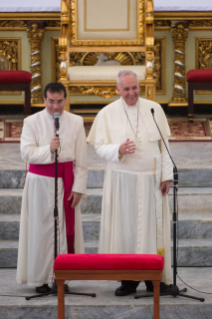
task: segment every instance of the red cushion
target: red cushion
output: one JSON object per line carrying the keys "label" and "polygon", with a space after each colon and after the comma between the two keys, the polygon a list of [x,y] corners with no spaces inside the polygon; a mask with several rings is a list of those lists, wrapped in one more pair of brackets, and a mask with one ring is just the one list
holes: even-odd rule
{"label": "red cushion", "polygon": [[0,71],[0,83],[26,83],[31,82],[31,73],[30,73],[26,71]]}
{"label": "red cushion", "polygon": [[57,270],[162,270],[164,265],[164,259],[161,255],[147,254],[60,254],[56,259],[54,263],[54,269]]}
{"label": "red cushion", "polygon": [[187,82],[212,82],[212,70],[210,69],[195,69],[187,72]]}

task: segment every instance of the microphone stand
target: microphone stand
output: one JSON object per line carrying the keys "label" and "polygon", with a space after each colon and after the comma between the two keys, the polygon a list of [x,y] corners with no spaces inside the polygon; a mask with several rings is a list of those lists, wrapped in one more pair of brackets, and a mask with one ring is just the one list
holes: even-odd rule
{"label": "microphone stand", "polygon": [[[171,160],[173,164],[173,178],[174,176],[173,185],[173,213],[172,217],[173,231],[173,285],[171,285],[170,290],[170,291],[164,293],[160,293],[160,296],[169,295],[173,296],[174,297],[180,296],[192,299],[198,300],[202,302],[206,301],[205,300],[204,298],[200,298],[184,294],[187,290],[187,288],[185,288],[181,290],[179,289],[176,283],[177,269],[177,253],[176,255],[177,247],[177,241],[176,239],[177,235],[176,228],[178,220],[177,217],[176,202],[178,187],[178,171],[174,161],[173,160],[171,155],[165,142],[161,132],[158,126],[154,116],[154,109],[151,109],[152,116],[155,123],[160,134],[162,140],[165,146]],[[154,295],[150,294],[147,294],[143,295],[137,295],[133,298],[137,299],[145,297],[151,297]]]}
{"label": "microphone stand", "polygon": [[[54,200],[55,204],[54,211],[54,259],[56,259],[58,255],[57,247],[58,223],[58,152],[56,149],[55,154],[55,196]],[[24,298],[28,300],[49,295],[57,295],[58,293],[57,284],[55,280],[54,280],[51,291],[44,293],[42,293],[27,297]],[[68,291],[68,287],[69,286],[65,285],[64,290],[65,290],[65,294],[79,295],[83,295],[87,296],[96,297],[95,293],[88,294],[90,293],[76,293],[70,292]],[[55,136],[59,138],[59,115],[57,119],[58,120],[56,130]],[[57,114],[59,113],[54,113]]]}

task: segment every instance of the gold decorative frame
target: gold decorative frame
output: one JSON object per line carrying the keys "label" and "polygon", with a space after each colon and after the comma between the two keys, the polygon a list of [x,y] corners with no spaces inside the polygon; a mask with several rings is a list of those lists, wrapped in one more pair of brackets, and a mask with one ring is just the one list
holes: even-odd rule
{"label": "gold decorative frame", "polygon": [[58,43],[59,41],[59,37],[52,37],[51,40],[51,81],[53,82],[57,82],[59,80],[60,76],[59,71],[60,73],[60,64],[59,57],[60,55]]}
{"label": "gold decorative frame", "polygon": [[[212,37],[196,37],[195,40],[195,68],[198,69],[207,69],[211,68],[212,70]],[[204,90],[205,91],[200,90],[196,90],[195,93],[199,95],[207,95],[212,94],[212,91],[208,91]]]}
{"label": "gold decorative frame", "polygon": [[165,93],[165,86],[166,88],[165,81],[165,37],[155,37],[154,54],[154,62],[153,77],[156,81],[156,94],[160,95],[164,95]]}
{"label": "gold decorative frame", "polygon": [[[154,54],[154,65],[153,76],[156,81],[156,94],[161,95],[165,95],[165,37],[155,37]],[[145,65],[145,52],[104,52],[104,54],[108,56],[108,60],[113,59],[111,60],[121,61],[121,65]],[[99,55],[99,52],[72,52],[69,56],[69,66],[94,65],[97,61],[96,55]],[[59,54],[58,37],[52,37],[51,42],[51,78],[52,82],[59,81],[59,71],[60,65]],[[73,95],[81,95],[82,93],[75,87],[70,93]],[[142,87],[141,92],[143,95],[144,91]]]}
{"label": "gold decorative frame", "polygon": [[[8,70],[21,70],[21,38],[17,37],[0,37],[0,56],[2,56],[6,58],[8,62]],[[21,92],[17,91],[0,91],[0,95],[21,95]]]}
{"label": "gold decorative frame", "polygon": [[137,15],[138,22],[137,35],[137,39],[135,40],[130,39],[122,40],[116,40],[112,39],[106,40],[92,40],[94,39],[86,40],[82,40],[78,39],[77,20],[78,22],[77,11],[77,0],[69,0],[70,6],[70,18],[71,22],[70,33],[70,45],[73,46],[139,46],[144,45],[144,0],[137,0],[137,9],[138,17]]}

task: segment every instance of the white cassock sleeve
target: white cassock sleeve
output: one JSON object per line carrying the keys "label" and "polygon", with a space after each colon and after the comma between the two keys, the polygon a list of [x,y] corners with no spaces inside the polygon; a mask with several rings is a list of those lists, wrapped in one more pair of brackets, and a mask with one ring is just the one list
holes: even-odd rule
{"label": "white cassock sleeve", "polygon": [[[162,140],[161,141],[161,149],[162,163],[161,161],[162,169],[162,173],[161,180],[162,182],[167,181],[172,181],[173,179],[173,165],[168,153],[164,144]],[[170,153],[170,151],[169,144],[168,139],[169,138],[164,138],[165,142]]]}
{"label": "white cassock sleeve", "polygon": [[101,145],[95,146],[95,149],[98,155],[107,161],[118,162],[122,161],[123,157],[124,156],[120,156],[119,151],[120,144],[109,144],[107,145]]}
{"label": "white cassock sleeve", "polygon": [[83,119],[81,119],[80,125],[78,129],[77,136],[75,144],[75,151],[74,172],[74,183],[72,189],[73,192],[84,194],[86,193],[87,170],[87,148],[85,132],[83,123]]}
{"label": "white cassock sleeve", "polygon": [[53,159],[50,148],[50,144],[48,144],[44,146],[39,146],[37,142],[36,143],[36,138],[35,133],[31,125],[25,119],[22,133],[21,138],[21,156],[23,160],[23,161],[34,164],[48,164],[54,161],[53,160]]}

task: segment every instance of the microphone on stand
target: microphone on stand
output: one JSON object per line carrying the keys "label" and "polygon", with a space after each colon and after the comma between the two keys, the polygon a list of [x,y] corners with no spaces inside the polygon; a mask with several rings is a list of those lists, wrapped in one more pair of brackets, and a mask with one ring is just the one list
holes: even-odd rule
{"label": "microphone on stand", "polygon": [[[178,173],[177,168],[173,160],[160,130],[156,121],[154,117],[154,110],[152,107],[151,111],[153,118],[154,121],[160,134],[162,140],[165,146],[171,160],[174,166],[173,169],[173,173],[174,177],[173,186],[173,216],[172,222],[173,226],[173,284],[170,289],[171,290],[167,293],[161,294],[162,295],[172,295],[173,297],[180,296],[181,296],[201,301],[202,303],[205,299],[203,298],[199,298],[192,296],[183,294],[187,291],[187,288],[186,288],[179,290],[179,289],[176,283],[177,271],[177,232],[176,225],[178,220],[177,215],[177,207],[176,202],[178,186]],[[149,297],[149,295],[136,295],[134,298],[136,299],[144,297]]]}
{"label": "microphone on stand", "polygon": [[171,160],[174,166],[174,173],[176,169],[177,172],[177,168],[174,161],[173,160],[168,148],[165,142],[159,127],[155,119],[154,114],[154,110],[155,109],[151,108],[151,111],[153,118],[154,121],[160,134],[162,140],[165,146]]}
{"label": "microphone on stand", "polygon": [[59,137],[59,129],[60,127],[59,122],[60,114],[58,113],[54,113],[53,115],[55,122],[55,133],[56,137]]}

